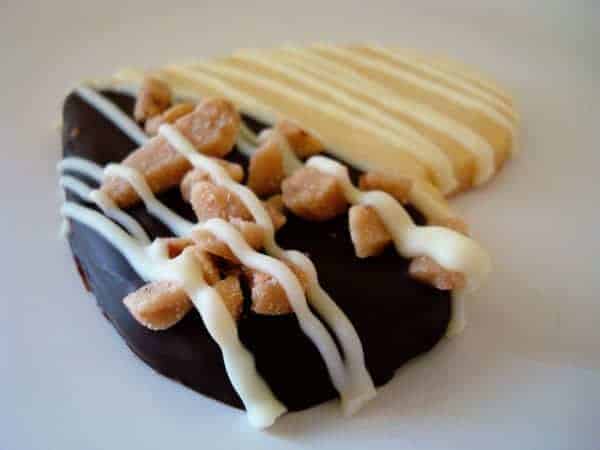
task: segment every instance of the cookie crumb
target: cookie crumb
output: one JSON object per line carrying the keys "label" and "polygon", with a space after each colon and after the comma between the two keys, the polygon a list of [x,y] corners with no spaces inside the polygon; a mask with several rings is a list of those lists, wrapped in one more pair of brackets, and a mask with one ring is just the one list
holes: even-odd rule
{"label": "cookie crumb", "polygon": [[349,211],[349,228],[356,256],[360,258],[364,258],[377,255],[383,252],[386,246],[392,242],[392,237],[385,227],[378,214],[372,207],[363,205],[353,205]]}
{"label": "cookie crumb", "polygon": [[401,203],[406,204],[409,200],[409,195],[412,188],[413,181],[409,177],[405,177],[377,171],[371,171],[362,175],[359,180],[359,188],[366,191],[373,190],[379,190],[388,193]]}
{"label": "cookie crumb", "polygon": [[409,269],[409,274],[415,279],[431,285],[440,290],[457,290],[462,289],[466,283],[465,275],[459,272],[451,271],[444,268],[428,256],[421,256],[413,259],[410,264]]}
{"label": "cookie crumb", "polygon": [[332,175],[321,172],[316,169],[304,166],[282,182],[282,196],[285,206],[295,214],[305,219],[315,221],[325,221],[333,218],[345,212],[348,206],[346,199],[337,179]]}

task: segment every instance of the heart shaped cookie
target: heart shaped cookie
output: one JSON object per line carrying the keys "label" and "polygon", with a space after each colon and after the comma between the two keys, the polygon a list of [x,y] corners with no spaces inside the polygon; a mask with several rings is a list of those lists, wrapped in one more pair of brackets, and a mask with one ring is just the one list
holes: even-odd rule
{"label": "heart shaped cookie", "polygon": [[513,150],[517,118],[509,97],[488,80],[456,64],[402,50],[378,47],[317,45],[307,48],[241,51],[221,60],[163,67],[150,73],[127,69],[108,81],[79,86],[64,102],[62,183],[67,195],[61,212],[68,220],[68,238],[81,275],[102,310],[133,351],[151,367],[201,393],[247,411],[253,426],[268,427],[284,412],[304,409],[339,396],[345,413],[353,413],[376,394],[375,387],[390,380],[396,369],[409,359],[430,349],[447,333],[462,328],[462,296],[476,289],[490,270],[489,256],[469,235],[465,222],[448,206],[445,197],[488,181]]}

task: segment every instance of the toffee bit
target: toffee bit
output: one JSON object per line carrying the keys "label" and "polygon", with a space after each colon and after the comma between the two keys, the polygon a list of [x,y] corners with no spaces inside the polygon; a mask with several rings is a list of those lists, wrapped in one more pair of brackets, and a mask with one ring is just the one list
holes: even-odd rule
{"label": "toffee bit", "polygon": [[169,86],[164,82],[158,79],[150,77],[146,77],[143,82],[137,97],[134,109],[134,116],[137,121],[141,122],[160,114],[170,106],[172,96]]}
{"label": "toffee bit", "polygon": [[392,238],[375,210],[369,206],[361,205],[353,205],[349,211],[349,226],[351,237],[357,257],[362,258],[378,255],[384,250],[386,246],[392,242]]}
{"label": "toffee bit", "polygon": [[315,221],[325,221],[333,218],[345,212],[348,205],[338,181],[333,175],[327,174],[310,167],[303,167],[282,182],[282,196],[285,206],[295,214],[305,219]]}
{"label": "toffee bit", "polygon": [[413,259],[410,264],[409,269],[409,274],[415,279],[431,285],[440,290],[457,290],[462,289],[466,283],[465,275],[459,272],[451,271],[444,268],[428,256],[421,256]]}

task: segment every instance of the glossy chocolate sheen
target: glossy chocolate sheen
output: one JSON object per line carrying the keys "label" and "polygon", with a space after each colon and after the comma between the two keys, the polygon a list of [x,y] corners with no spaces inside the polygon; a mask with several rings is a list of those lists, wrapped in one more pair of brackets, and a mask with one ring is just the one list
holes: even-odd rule
{"label": "glossy chocolate sheen", "polygon": [[[277,233],[277,240],[285,248],[300,250],[308,254],[317,267],[320,283],[347,315],[356,328],[363,343],[368,368],[377,386],[387,382],[401,365],[411,358],[429,350],[443,337],[449,321],[451,305],[450,295],[414,281],[407,274],[408,261],[398,256],[392,246],[381,256],[361,260],[355,257],[345,215],[325,223],[308,222],[289,214],[287,224]],[[198,313],[194,309],[180,322],[166,331],[151,331],[138,324],[123,305],[122,298],[145,283],[112,245],[88,227],[72,221],[69,239],[73,254],[95,296],[102,311],[135,353],[157,371],[184,384],[201,393],[236,407],[243,407],[226,374],[220,351],[206,330]],[[294,315],[276,316],[263,316],[251,313],[247,308],[239,323],[240,338],[254,356],[258,370],[280,400],[291,410],[301,410],[336,397],[324,364],[315,347],[301,331]],[[137,146],[110,122],[76,95],[72,94],[65,100],[63,137],[64,155],[86,158],[101,164],[120,161]],[[169,236],[170,232],[139,205],[128,211],[140,222],[152,237]],[[166,204],[184,216],[193,219],[192,210],[182,200],[177,189],[158,196]],[[133,98],[121,94],[107,93],[108,97],[131,115]],[[245,158],[235,150],[229,158],[245,164]],[[410,212],[417,221],[423,220],[414,212]],[[70,200],[80,202],[75,196],[68,194]],[[252,127],[261,126],[253,121]]]}

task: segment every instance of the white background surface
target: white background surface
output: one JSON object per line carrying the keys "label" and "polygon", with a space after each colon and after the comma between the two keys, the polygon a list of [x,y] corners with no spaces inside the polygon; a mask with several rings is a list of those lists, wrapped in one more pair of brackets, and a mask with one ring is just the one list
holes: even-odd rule
{"label": "white background surface", "polygon": [[[598,2],[499,2],[493,7],[465,1],[407,4],[399,2],[302,0],[287,4],[280,0],[266,2],[192,1],[180,6],[177,1],[16,2],[0,3],[0,136],[2,163],[0,182],[0,281],[0,450],[242,448],[250,449],[314,447],[348,449],[600,449],[600,306],[599,234],[600,103],[600,10]],[[286,416],[267,433],[252,431],[240,412],[204,398],[156,374],[133,356],[82,289],[65,243],[57,239],[58,215],[57,179],[54,168],[61,147],[54,125],[59,117],[62,98],[80,79],[105,75],[125,65],[151,66],[187,57],[216,55],[241,46],[271,46],[283,41],[308,42],[318,40],[376,40],[442,52],[479,67],[507,86],[519,101],[523,120],[522,153],[486,188],[456,200],[478,236],[494,255],[495,275],[469,306],[470,326],[462,337],[441,343],[432,353],[406,366],[362,413],[346,421],[333,403],[305,412]]]}

